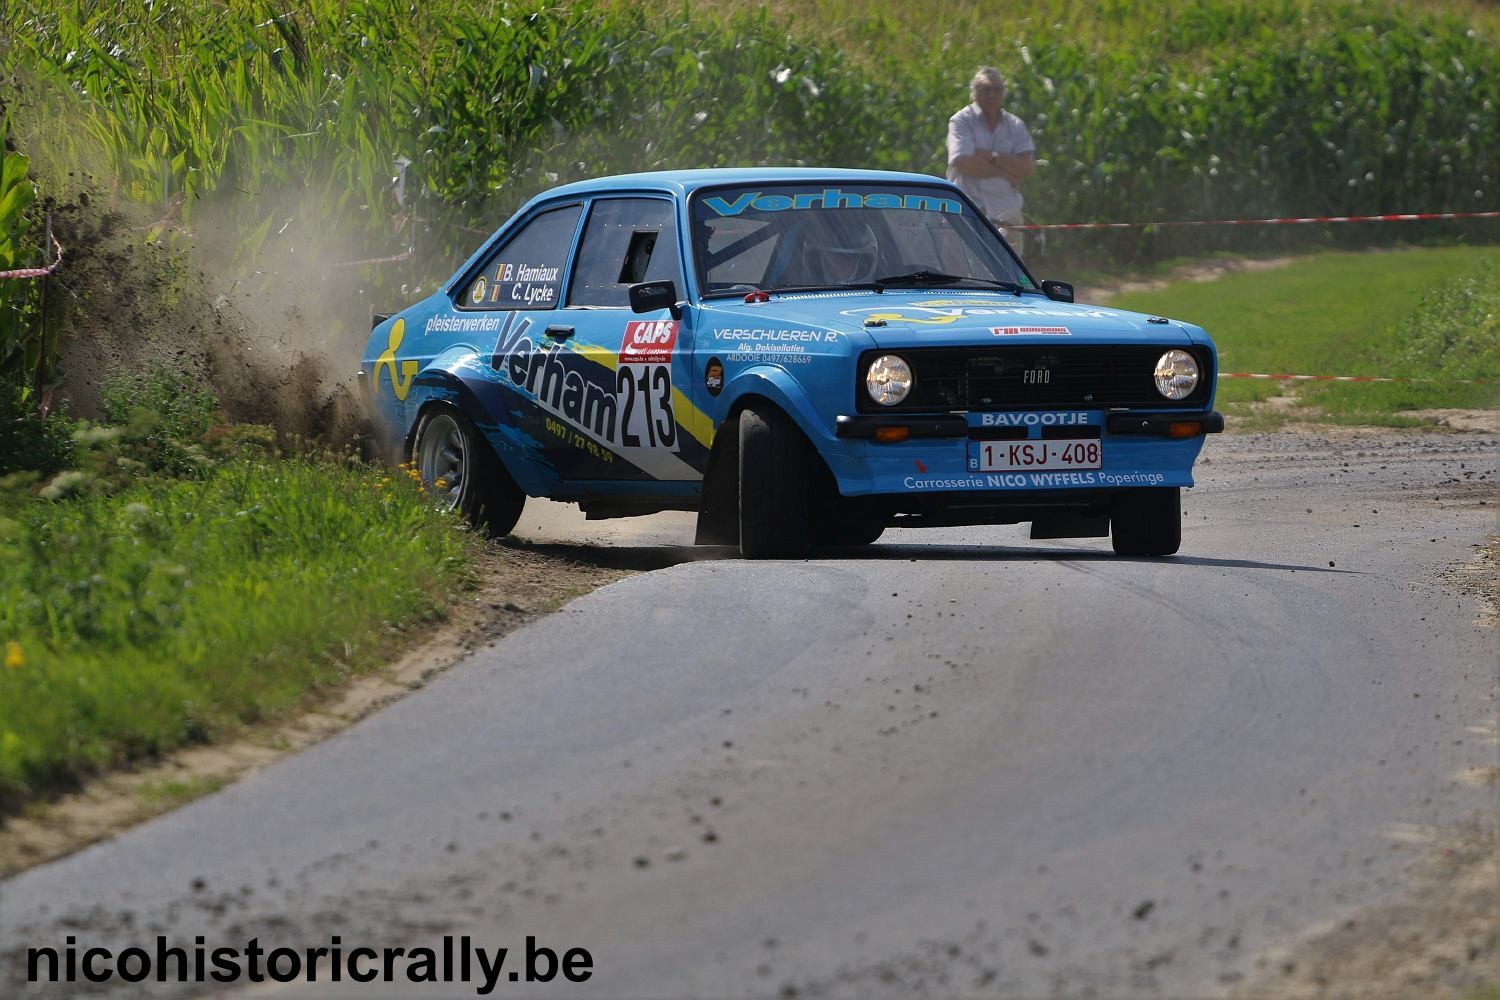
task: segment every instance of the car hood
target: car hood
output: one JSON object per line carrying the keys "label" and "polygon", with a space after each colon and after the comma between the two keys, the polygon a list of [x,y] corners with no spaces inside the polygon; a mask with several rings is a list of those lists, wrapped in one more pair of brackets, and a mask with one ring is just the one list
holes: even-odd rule
{"label": "car hood", "polygon": [[945,346],[989,346],[1000,342],[1191,343],[1199,341],[1195,328],[1178,322],[1120,309],[1050,300],[1039,294],[925,292],[886,291],[883,295],[870,292],[834,292],[774,296],[764,303],[742,304],[736,301],[714,303],[713,312],[737,320],[836,330],[855,337],[862,333],[875,348],[910,346],[917,342]]}

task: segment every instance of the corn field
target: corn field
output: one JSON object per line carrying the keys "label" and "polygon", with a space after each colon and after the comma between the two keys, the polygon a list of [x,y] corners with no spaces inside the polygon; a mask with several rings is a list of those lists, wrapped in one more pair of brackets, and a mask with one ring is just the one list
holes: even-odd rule
{"label": "corn field", "polygon": [[[191,228],[204,211],[234,236],[242,263],[295,236],[327,257],[384,258],[412,251],[403,264],[369,270],[368,280],[407,295],[439,278],[528,196],[560,180],[639,169],[754,164],[814,164],[942,171],[945,118],[967,100],[966,79],[978,63],[999,63],[1011,82],[1008,106],[1030,124],[1042,163],[1025,191],[1032,221],[1063,222],[1486,210],[1500,203],[1500,73],[1489,22],[1369,0],[1309,4],[1304,0],[1172,0],[1171,18],[1153,23],[1119,0],[1096,4],[1087,18],[1071,3],[1056,24],[1040,13],[1015,24],[964,10],[923,9],[921,19],[946,30],[913,30],[912,13],[888,1],[820,8],[840,21],[837,33],[753,8],[703,13],[636,0],[549,5],[538,0],[310,0],[292,5],[253,0],[122,0],[107,6],[57,0],[9,0],[0,11],[0,78],[21,145],[34,148],[34,172],[60,186],[69,170],[86,171],[111,197],[160,219],[152,234]],[[1278,234],[1196,232],[1091,237],[1088,254],[1138,260],[1281,238]],[[0,219],[0,260],[23,236],[14,216]]]}
{"label": "corn field", "polygon": [[[4,120],[0,116],[0,271],[30,265],[23,259],[29,249],[23,238],[28,228],[24,219],[35,198],[35,191],[29,176],[29,160],[24,154],[7,150],[3,142],[6,132]],[[41,341],[39,333],[33,334],[35,306],[31,288],[17,281],[0,280],[0,379],[11,378],[34,371],[40,359]]]}

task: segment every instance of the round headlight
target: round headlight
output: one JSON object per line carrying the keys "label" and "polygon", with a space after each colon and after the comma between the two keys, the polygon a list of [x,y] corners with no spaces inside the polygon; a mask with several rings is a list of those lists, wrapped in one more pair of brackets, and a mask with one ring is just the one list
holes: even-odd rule
{"label": "round headlight", "polygon": [[1154,373],[1155,384],[1159,392],[1168,399],[1179,400],[1191,394],[1198,385],[1200,374],[1197,362],[1189,353],[1181,350],[1170,350],[1161,356],[1156,363]]}
{"label": "round headlight", "polygon": [[914,380],[911,368],[903,358],[895,355],[881,355],[871,363],[866,374],[866,385],[870,398],[879,404],[887,406],[896,405],[905,399],[911,390]]}

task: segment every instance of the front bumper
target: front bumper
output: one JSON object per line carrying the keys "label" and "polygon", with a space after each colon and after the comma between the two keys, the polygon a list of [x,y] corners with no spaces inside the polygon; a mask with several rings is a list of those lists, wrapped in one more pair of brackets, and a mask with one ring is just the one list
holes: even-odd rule
{"label": "front bumper", "polygon": [[[1042,411],[1025,413],[978,413],[918,416],[888,414],[837,417],[834,441],[825,440],[824,456],[844,497],[931,497],[922,507],[945,506],[963,495],[1007,505],[1024,500],[1046,507],[1094,494],[1093,503],[1123,489],[1192,487],[1192,467],[1208,434],[1223,431],[1224,417],[1215,411],[1162,412]],[[1098,441],[1101,455],[1097,468],[979,471],[975,450],[985,441]]]}

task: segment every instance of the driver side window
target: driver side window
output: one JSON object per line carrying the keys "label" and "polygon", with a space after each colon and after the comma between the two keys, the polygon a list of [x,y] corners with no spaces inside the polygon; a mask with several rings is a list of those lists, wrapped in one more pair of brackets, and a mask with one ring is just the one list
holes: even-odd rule
{"label": "driver side window", "polygon": [[578,253],[567,303],[569,307],[629,308],[628,289],[631,284],[656,280],[673,280],[681,292],[683,287],[673,203],[664,199],[648,198],[599,199],[592,206]]}

